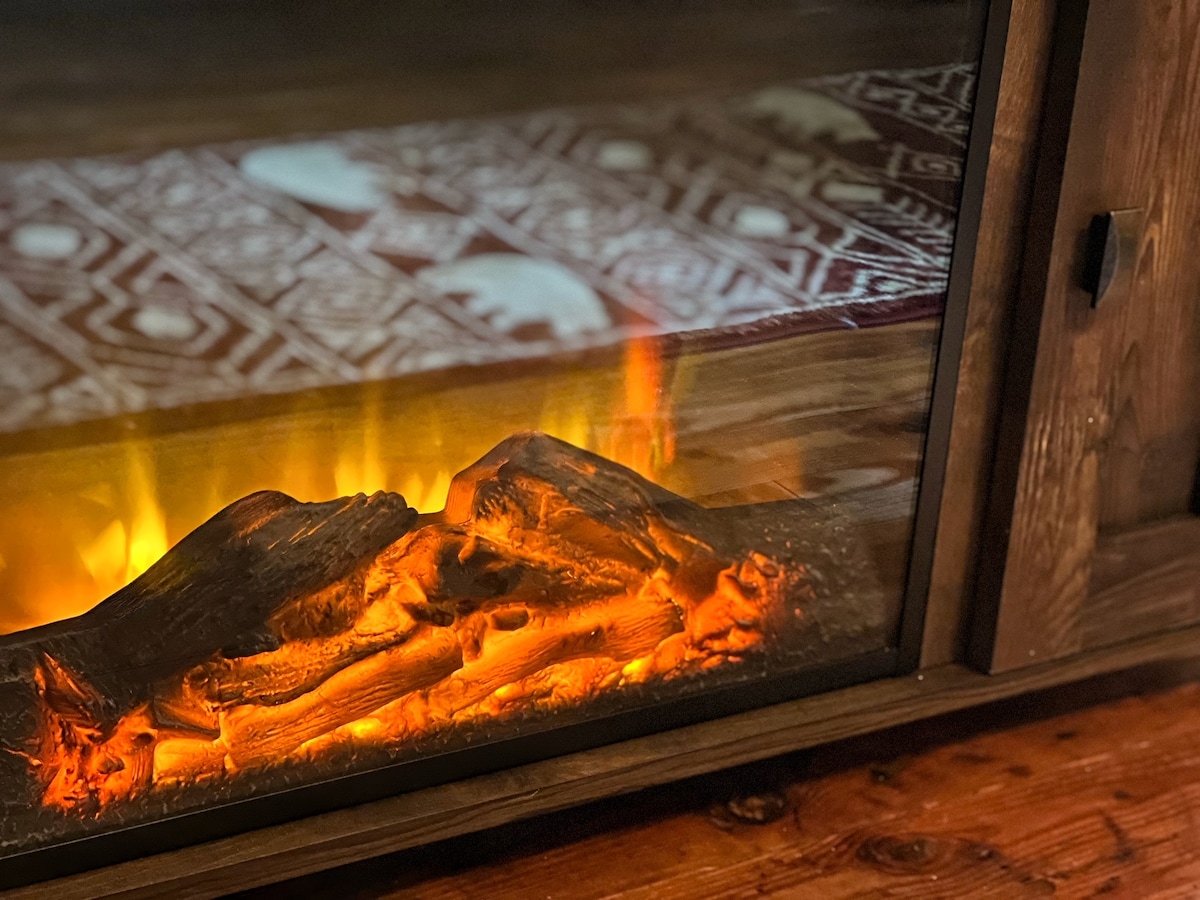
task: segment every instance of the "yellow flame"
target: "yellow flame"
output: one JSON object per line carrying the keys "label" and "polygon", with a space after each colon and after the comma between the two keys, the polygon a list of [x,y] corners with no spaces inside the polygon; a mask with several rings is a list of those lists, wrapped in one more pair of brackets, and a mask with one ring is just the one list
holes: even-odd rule
{"label": "yellow flame", "polygon": [[338,496],[349,496],[359,493],[372,494],[380,490],[387,490],[387,479],[378,456],[365,449],[360,456],[347,451],[339,455],[334,467],[334,476],[335,486]]}
{"label": "yellow flame", "polygon": [[411,473],[405,480],[400,491],[408,505],[423,513],[436,512],[444,509],[452,477],[448,469],[444,469],[437,472],[435,476],[427,482],[416,472]]}
{"label": "yellow flame", "polygon": [[[158,501],[151,458],[145,448],[130,444],[126,450],[126,467],[124,475],[124,503],[126,510],[122,513],[114,509],[114,518],[92,539],[79,542],[77,548],[80,560],[102,596],[114,591],[141,575],[170,549],[165,517]],[[114,493],[109,485],[99,485],[87,493],[90,499],[99,502],[112,498]]]}
{"label": "yellow flame", "polygon": [[614,395],[597,393],[595,380],[584,378],[568,381],[560,390],[547,394],[538,425],[538,430],[621,463],[646,477],[656,477],[673,462],[675,455],[675,432],[669,392],[665,378],[665,369],[659,339],[639,338],[628,342]]}
{"label": "yellow flame", "polygon": [[334,479],[338,496],[350,496],[361,492],[369,495],[389,488],[381,450],[382,416],[377,395],[372,393],[364,404],[361,434],[349,436],[343,443],[334,466]]}
{"label": "yellow flame", "polygon": [[[509,434],[532,427],[625,465],[647,477],[669,484],[679,473],[667,470],[676,454],[670,389],[687,380],[686,363],[666,364],[659,339],[630,341],[620,365],[584,367],[519,381],[518,395],[497,405],[494,390],[489,401],[446,401],[447,394],[383,395],[381,385],[363,385],[356,404],[346,403],[332,416],[323,398],[298,394],[286,414],[268,417],[254,427],[230,426],[230,439],[211,440],[200,463],[186,440],[152,438],[101,448],[103,462],[71,483],[73,506],[36,502],[29,504],[29,527],[0,530],[7,565],[0,559],[0,591],[21,591],[21,606],[0,610],[0,630],[23,627],[83,611],[140,575],[169,549],[166,511],[179,534],[196,527],[223,507],[254,490],[279,490],[305,503],[382,490],[400,492],[411,506],[426,514],[444,508],[452,476]],[[51,547],[65,548],[59,564]],[[457,394],[474,396],[466,387]]]}
{"label": "yellow flame", "polygon": [[80,557],[86,570],[99,588],[109,590],[120,587],[128,566],[126,530],[122,523],[114,520],[92,541],[79,549]]}
{"label": "yellow flame", "polygon": [[571,403],[565,411],[547,407],[538,426],[540,431],[584,449],[592,449],[592,426],[587,410],[583,404]]}
{"label": "yellow flame", "polygon": [[[330,499],[328,492],[334,485],[327,483],[333,455],[321,440],[321,433],[313,430],[308,408],[302,401],[298,401],[293,408],[278,472],[278,480],[262,487],[279,490],[302,502],[312,502]],[[224,503],[232,502],[235,497],[223,497]]]}
{"label": "yellow flame", "polygon": [[139,576],[165,554],[169,547],[165,517],[158,503],[154,481],[153,464],[149,454],[145,449],[131,445],[128,452],[129,468],[127,486],[129,502],[132,506],[132,519],[128,531],[125,578],[127,583]]}

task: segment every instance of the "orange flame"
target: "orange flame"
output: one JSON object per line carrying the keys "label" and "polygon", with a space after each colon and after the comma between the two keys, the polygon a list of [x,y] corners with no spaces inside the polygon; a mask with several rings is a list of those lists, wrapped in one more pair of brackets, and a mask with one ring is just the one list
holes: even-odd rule
{"label": "orange flame", "polygon": [[654,477],[675,459],[675,434],[671,412],[670,397],[664,385],[664,366],[658,341],[652,338],[631,340],[626,352],[624,374],[624,409],[615,419],[611,445],[607,453],[610,459],[627,466],[645,477]]}
{"label": "orange flame", "polygon": [[537,430],[609,458],[651,479],[659,476],[674,460],[676,439],[669,391],[666,384],[665,367],[658,338],[645,337],[631,340],[626,348],[615,397],[598,398],[588,391],[588,382],[548,397]]}

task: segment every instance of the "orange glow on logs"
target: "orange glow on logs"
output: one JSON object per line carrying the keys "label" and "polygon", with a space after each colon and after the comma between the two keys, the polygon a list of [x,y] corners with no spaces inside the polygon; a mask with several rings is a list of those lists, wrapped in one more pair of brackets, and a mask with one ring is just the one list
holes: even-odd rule
{"label": "orange glow on logs", "polygon": [[283,764],[325,760],[340,749],[385,749],[450,732],[455,727],[559,710],[634,685],[694,675],[761,651],[804,612],[797,604],[814,598],[804,565],[706,537],[707,512],[698,508],[670,519],[646,498],[646,483],[625,470],[537,435],[520,435],[454,478],[445,512],[429,516],[334,587],[296,599],[266,621],[281,644],[249,655],[216,655],[154,686],[151,699],[106,728],[91,713],[105,705],[85,681],[45,654],[36,671],[43,727],[29,758],[46,806],[86,816],[145,792],[233,777]]}
{"label": "orange glow on logs", "polygon": [[90,815],[112,802],[137,796],[149,787],[153,778],[153,752],[157,731],[145,706],[126,715],[110,733],[103,734],[89,722],[85,706],[93,697],[90,691],[49,657],[45,657],[35,673],[35,679],[43,704],[43,727],[36,767],[45,785],[43,799],[45,805]]}
{"label": "orange glow on logs", "polygon": [[[501,719],[527,711],[550,711],[597,697],[603,692],[657,678],[668,679],[737,659],[761,644],[794,578],[759,556],[719,573],[713,594],[688,598],[654,575],[638,593],[599,599],[565,611],[517,616],[513,609],[472,616],[451,627],[419,630],[411,639],[351,663],[288,702],[272,704],[230,694],[223,702],[185,689],[195,720],[211,719],[218,723],[218,736],[210,740],[159,731],[147,707],[126,715],[109,735],[87,724],[84,716],[48,708],[37,765],[44,784],[44,805],[91,816],[104,807],[154,789],[205,782],[261,767],[316,758],[342,744],[382,747],[439,733],[457,724]],[[41,681],[70,678],[51,659]],[[261,657],[295,655],[303,649],[286,646]],[[213,685],[202,669],[195,672],[204,684]],[[255,656],[243,662],[263,667]]]}

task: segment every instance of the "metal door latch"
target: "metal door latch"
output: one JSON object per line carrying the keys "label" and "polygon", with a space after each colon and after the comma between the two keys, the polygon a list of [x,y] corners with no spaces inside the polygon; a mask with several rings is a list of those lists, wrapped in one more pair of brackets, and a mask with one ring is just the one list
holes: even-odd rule
{"label": "metal door latch", "polygon": [[1107,212],[1093,217],[1088,233],[1081,284],[1092,296],[1093,309],[1103,300],[1129,296],[1143,227],[1144,211],[1141,207]]}

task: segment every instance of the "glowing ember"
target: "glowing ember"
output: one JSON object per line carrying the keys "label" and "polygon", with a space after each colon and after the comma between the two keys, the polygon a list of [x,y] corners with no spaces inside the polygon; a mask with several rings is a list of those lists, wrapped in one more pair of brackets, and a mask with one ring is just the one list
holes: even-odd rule
{"label": "glowing ember", "polygon": [[[41,726],[25,752],[47,807],[89,816],[148,792],[250,776],[253,771],[326,758],[347,745],[387,751],[479,722],[498,722],[578,705],[649,682],[667,682],[726,666],[771,648],[783,630],[795,627],[814,594],[806,565],[729,537],[729,521],[667,493],[624,468],[539,434],[511,438],[453,480],[444,512],[421,517],[381,552],[374,552],[347,576],[287,600],[235,640],[213,638],[219,651],[180,666],[178,651],[151,649],[104,675],[72,669],[68,657],[80,643],[40,643],[33,659]],[[153,585],[176,577],[156,567],[137,586],[110,601],[116,620],[103,604],[90,614],[89,627],[122,628],[136,614],[156,623],[164,602],[153,598]],[[236,546],[298,504],[271,497],[234,505],[210,534],[232,527]],[[340,547],[336,514],[302,530],[281,526],[288,541],[323,534]],[[405,507],[393,494],[347,501],[344,509]],[[123,672],[140,668],[156,675],[130,683]],[[173,608],[190,618],[198,605],[184,598]],[[223,612],[204,610],[221,626]],[[126,711],[105,721],[117,703]],[[234,583],[252,576],[234,571]]]}

